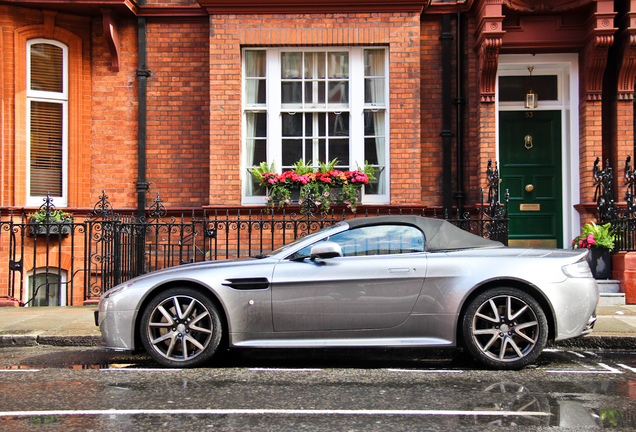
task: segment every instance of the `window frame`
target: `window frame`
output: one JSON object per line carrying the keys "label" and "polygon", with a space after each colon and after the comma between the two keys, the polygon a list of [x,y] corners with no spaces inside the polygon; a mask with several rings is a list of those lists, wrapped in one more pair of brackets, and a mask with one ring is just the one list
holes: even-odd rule
{"label": "window frame", "polygon": [[[67,306],[68,304],[67,291],[67,271],[63,269],[55,267],[39,267],[28,272],[26,278],[27,290],[26,288],[27,296],[25,301],[29,301],[33,296],[33,290],[36,288],[34,278],[40,275],[49,275],[55,278],[59,278],[59,281],[50,281],[49,285],[57,286],[57,292],[58,304],[53,305],[49,304],[48,306]],[[27,305],[27,307],[48,307],[46,306],[37,305],[33,302]],[[47,290],[43,284],[44,290],[44,294]]]}
{"label": "window frame", "polygon": [[[31,108],[32,102],[39,102],[54,103],[62,105],[62,152],[61,159],[62,163],[61,172],[62,178],[61,197],[53,196],[57,206],[68,206],[68,178],[69,118],[69,47],[65,44],[56,40],[41,38],[36,38],[27,40],[26,49],[26,170],[26,206],[39,206],[47,196],[41,195],[31,195]],[[62,92],[54,92],[31,89],[31,47],[36,44],[48,44],[62,48]]]}
{"label": "window frame", "polygon": [[[322,242],[329,241],[337,243],[342,249],[344,259],[376,256],[405,255],[421,254],[426,252],[426,236],[418,227],[408,224],[388,223],[386,224],[363,226],[344,230],[316,240],[287,256],[287,260],[296,260],[309,257],[311,249]],[[408,250],[400,248],[396,250],[392,248],[380,249],[371,247],[375,245],[395,245],[397,239],[391,235],[400,235],[399,242],[400,246],[416,241],[422,247]],[[358,248],[363,243],[367,248]],[[404,238],[410,239],[405,243]],[[351,253],[352,247],[356,250]]]}
{"label": "window frame", "polygon": [[[349,106],[347,110],[340,107],[317,107],[313,109],[298,109],[293,112],[349,112],[349,164],[341,167],[352,170],[363,167],[365,163],[365,137],[364,118],[365,112],[384,111],[384,145],[383,154],[378,156],[378,162],[384,162],[381,175],[384,179],[383,193],[366,193],[363,189],[361,198],[362,204],[385,204],[390,202],[390,106],[389,91],[390,87],[389,54],[389,46],[309,46],[305,47],[246,47],[242,49],[242,124],[241,131],[242,167],[242,205],[264,204],[264,195],[250,195],[252,179],[248,170],[258,163],[250,163],[247,148],[247,116],[251,113],[266,113],[266,161],[270,164],[274,163],[277,172],[282,171],[282,114],[292,110],[282,104],[281,85],[282,81],[281,66],[283,52],[349,52]],[[365,104],[365,79],[356,79],[351,77],[364,77],[365,70],[364,59],[365,50],[380,50],[384,50],[384,100],[382,104]],[[265,51],[265,83],[266,99],[265,103],[247,104],[247,82],[253,77],[246,77],[246,51]]]}

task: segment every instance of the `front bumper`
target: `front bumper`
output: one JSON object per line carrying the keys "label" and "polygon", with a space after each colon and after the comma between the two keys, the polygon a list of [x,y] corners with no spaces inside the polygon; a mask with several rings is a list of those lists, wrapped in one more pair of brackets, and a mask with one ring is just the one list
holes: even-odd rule
{"label": "front bumper", "polygon": [[99,306],[99,310],[95,312],[96,323],[100,328],[105,347],[110,349],[122,351],[135,351],[134,332],[134,325],[136,314],[136,310],[115,310],[110,299],[101,299]]}

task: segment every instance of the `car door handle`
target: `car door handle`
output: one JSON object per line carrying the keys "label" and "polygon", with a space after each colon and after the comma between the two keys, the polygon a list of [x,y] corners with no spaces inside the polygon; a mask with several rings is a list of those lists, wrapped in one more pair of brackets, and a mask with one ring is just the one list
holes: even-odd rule
{"label": "car door handle", "polygon": [[410,272],[410,269],[408,268],[389,268],[389,273],[406,273]]}

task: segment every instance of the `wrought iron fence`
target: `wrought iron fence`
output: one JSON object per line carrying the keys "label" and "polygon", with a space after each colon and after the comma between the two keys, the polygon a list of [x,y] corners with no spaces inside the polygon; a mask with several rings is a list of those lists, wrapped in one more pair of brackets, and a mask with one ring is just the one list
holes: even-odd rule
{"label": "wrought iron fence", "polygon": [[636,178],[631,161],[631,156],[627,156],[624,167],[625,205],[618,206],[614,198],[613,187],[614,181],[613,170],[608,160],[603,170],[600,165],[600,159],[596,158],[593,170],[595,189],[596,215],[597,223],[602,224],[610,223],[615,235],[615,246],[614,251],[636,251],[636,198],[635,194]]}
{"label": "wrought iron fence", "polygon": [[51,198],[47,198],[39,211],[44,217],[37,221],[23,213],[17,216],[12,213],[0,220],[0,253],[8,255],[8,267],[5,271],[8,297],[22,299],[29,305],[72,305],[95,300],[109,288],[138,275],[167,267],[207,260],[217,260],[262,255],[290,241],[347,218],[375,216],[390,214],[409,214],[439,218],[443,217],[464,230],[507,244],[508,226],[507,205],[508,195],[504,196],[504,206],[498,203],[498,171],[489,164],[487,175],[489,184],[487,203],[482,188],[480,201],[472,211],[458,211],[453,215],[440,215],[436,209],[416,209],[402,208],[391,210],[381,207],[352,213],[345,210],[333,210],[317,219],[315,212],[296,213],[291,210],[269,213],[263,210],[222,210],[194,212],[190,215],[171,216],[158,195],[144,218],[115,213],[105,192],[83,221],[72,220],[56,221],[52,216],[58,213]]}

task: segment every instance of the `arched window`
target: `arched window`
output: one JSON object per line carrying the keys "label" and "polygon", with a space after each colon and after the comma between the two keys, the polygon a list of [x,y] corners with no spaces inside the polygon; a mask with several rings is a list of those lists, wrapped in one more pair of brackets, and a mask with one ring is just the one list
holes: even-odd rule
{"label": "arched window", "polygon": [[50,267],[46,268],[39,268],[34,271],[30,272],[27,278],[27,306],[66,306],[67,302],[66,293],[66,271],[56,268]]}
{"label": "arched window", "polygon": [[68,201],[67,193],[68,141],[68,47],[60,42],[44,39],[32,39],[27,42],[27,188],[27,205],[40,205],[44,196],[54,197],[56,205],[66,205]]}

